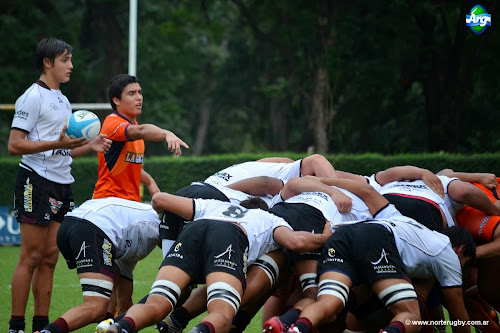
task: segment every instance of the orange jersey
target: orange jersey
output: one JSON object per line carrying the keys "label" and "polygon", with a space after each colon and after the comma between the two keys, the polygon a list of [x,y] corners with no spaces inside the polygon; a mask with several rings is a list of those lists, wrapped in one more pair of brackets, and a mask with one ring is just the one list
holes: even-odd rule
{"label": "orange jersey", "polygon": [[[500,223],[500,216],[489,216],[483,212],[468,206],[466,206],[459,211],[456,217],[457,224],[469,230],[477,242],[482,243],[493,241],[494,232]],[[497,189],[493,190],[488,189],[482,185],[477,183],[472,183],[477,187],[483,191],[493,203],[499,200]],[[500,182],[500,177],[496,179]]]}
{"label": "orange jersey", "polygon": [[145,146],[143,140],[130,141],[127,137],[127,127],[130,125],[137,125],[138,123],[133,124],[118,113],[115,112],[106,117],[101,129],[100,133],[105,134],[113,142],[110,149],[106,154],[98,153],[98,177],[93,195],[93,199],[109,197],[116,197],[136,201],[140,201],[140,182]]}

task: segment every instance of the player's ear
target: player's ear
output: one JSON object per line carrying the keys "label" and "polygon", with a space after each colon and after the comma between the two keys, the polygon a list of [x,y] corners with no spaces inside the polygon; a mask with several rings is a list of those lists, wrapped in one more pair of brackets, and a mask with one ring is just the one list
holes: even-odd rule
{"label": "player's ear", "polygon": [[53,66],[53,62],[48,58],[46,56],[43,60],[44,69],[45,67],[47,68],[51,68]]}

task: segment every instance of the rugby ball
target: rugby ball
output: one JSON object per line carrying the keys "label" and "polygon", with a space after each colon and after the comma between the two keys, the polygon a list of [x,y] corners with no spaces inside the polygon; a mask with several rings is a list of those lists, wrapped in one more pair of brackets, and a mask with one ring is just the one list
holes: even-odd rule
{"label": "rugby ball", "polygon": [[86,110],[80,110],[73,113],[68,120],[67,129],[66,134],[71,138],[80,138],[84,137],[88,140],[93,140],[99,133],[101,128],[101,124],[99,119],[97,115],[90,111]]}

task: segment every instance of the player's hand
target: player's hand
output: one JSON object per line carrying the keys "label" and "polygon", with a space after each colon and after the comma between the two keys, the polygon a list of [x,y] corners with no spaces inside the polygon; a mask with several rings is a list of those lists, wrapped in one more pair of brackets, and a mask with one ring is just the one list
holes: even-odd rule
{"label": "player's hand", "polygon": [[73,139],[66,135],[67,125],[65,125],[62,130],[60,136],[58,140],[61,147],[62,148],[68,149],[72,149],[83,146],[87,143],[87,141],[85,137]]}
{"label": "player's hand", "polygon": [[498,187],[498,182],[495,174],[487,173],[479,173],[479,180],[478,182],[484,186],[489,189],[494,189]]}
{"label": "player's hand", "polygon": [[329,221],[326,221],[322,234],[326,236],[328,238],[333,234],[332,232],[331,225]]}
{"label": "player's hand", "polygon": [[112,140],[108,139],[106,135],[104,134],[100,134],[90,142],[91,148],[93,151],[104,154],[108,152],[111,146],[112,142]]}
{"label": "player's hand", "polygon": [[348,213],[351,211],[352,205],[352,201],[350,197],[346,195],[338,189],[334,189],[334,190],[330,195],[332,199],[336,205],[339,212],[342,213]]}
{"label": "player's hand", "polygon": [[442,198],[444,198],[444,188],[442,183],[438,176],[433,173],[429,171],[427,172],[426,172],[422,175],[422,179],[427,186]]}
{"label": "player's hand", "polygon": [[169,151],[174,153],[174,155],[178,155],[182,154],[181,147],[182,146],[186,148],[189,148],[189,146],[175,135],[175,134],[169,131],[168,131],[166,136],[166,140],[168,145],[168,149]]}

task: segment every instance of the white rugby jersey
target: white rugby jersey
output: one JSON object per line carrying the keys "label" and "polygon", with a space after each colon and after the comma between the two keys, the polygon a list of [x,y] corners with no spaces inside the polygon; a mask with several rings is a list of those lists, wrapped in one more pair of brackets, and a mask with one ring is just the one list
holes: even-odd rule
{"label": "white rugby jersey", "polygon": [[[459,178],[452,178],[444,176],[438,176],[443,185],[445,196],[446,197],[442,198],[425,184],[423,180],[405,181],[397,181],[386,184],[378,188],[379,193],[383,195],[386,194],[396,194],[423,198],[431,201],[438,205],[444,214],[448,226],[455,226],[455,217],[457,212],[463,205],[457,203],[452,200],[451,199],[448,194],[448,185],[453,181]],[[369,183],[373,186],[372,182]]]}
{"label": "white rugby jersey", "polygon": [[[409,276],[415,278],[428,278],[434,276],[442,287],[462,286],[462,272],[459,258],[454,251],[451,245],[449,238],[445,235],[429,229],[412,219],[403,215],[396,209],[394,205],[389,204],[376,215],[373,220],[360,221],[356,221],[344,224],[350,224],[363,222],[380,224],[384,226],[393,233],[399,254],[405,266],[406,271]],[[339,224],[335,227],[340,227],[342,224]]]}
{"label": "white rugby jersey", "polygon": [[159,228],[160,220],[157,213],[151,205],[115,197],[109,197],[107,198],[94,199],[86,201],[81,205],[65,216],[70,217],[75,217],[87,220],[95,225],[103,231],[109,238],[116,248],[116,258],[127,261],[139,261],[149,254],[159,242]]}
{"label": "white rugby jersey", "polygon": [[[368,209],[364,201],[354,194],[344,189],[333,186],[331,186],[339,190],[351,198],[352,202],[352,207],[350,213],[340,213],[330,195],[322,192],[305,192],[285,200],[286,203],[300,203],[307,204],[321,211],[326,220],[329,221],[332,229],[333,230],[338,223],[361,220],[373,218]],[[273,200],[273,205],[283,201],[280,194]]]}
{"label": "white rugby jersey", "polygon": [[293,230],[289,224],[283,219],[265,211],[258,209],[247,209],[238,205],[226,202],[222,202],[217,200],[194,199],[194,215],[192,220],[207,219],[221,221],[234,222],[240,225],[246,232],[249,243],[248,260],[248,265],[252,264],[258,257],[271,251],[277,250],[280,246],[274,240],[273,233],[275,228],[283,226]]}
{"label": "white rugby jersey", "polygon": [[[53,90],[43,87],[35,82],[18,98],[15,104],[15,113],[13,119],[11,128],[21,130],[27,133],[27,139],[31,141],[53,141],[58,140],[64,126],[72,113],[69,101],[60,90]],[[20,166],[26,165],[41,176],[51,181],[61,184],[69,184],[75,182],[71,174],[71,150],[67,149],[55,149],[47,151],[31,154],[23,155]]]}
{"label": "white rugby jersey", "polygon": [[213,185],[227,186],[241,180],[253,177],[262,176],[267,176],[277,178],[283,180],[288,180],[296,177],[300,177],[300,172],[301,160],[298,160],[291,163],[283,163],[265,162],[251,161],[233,165],[218,172],[209,177],[204,181],[207,183]]}

